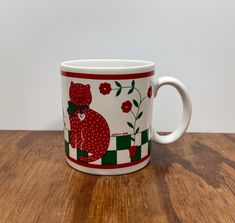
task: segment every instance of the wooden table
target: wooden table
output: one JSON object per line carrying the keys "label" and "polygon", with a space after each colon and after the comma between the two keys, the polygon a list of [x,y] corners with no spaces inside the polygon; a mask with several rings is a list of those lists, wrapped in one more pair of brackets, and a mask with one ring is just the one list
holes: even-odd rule
{"label": "wooden table", "polygon": [[15,222],[19,223],[38,222],[48,223],[58,222],[75,223],[80,222],[84,223],[109,222],[147,223],[158,222],[189,222],[216,223],[235,222],[235,134],[186,134],[180,141],[166,146],[153,144],[152,151],[152,159],[149,165],[142,170],[131,174],[120,176],[94,176],[78,172],[68,166],[64,159],[63,136],[62,132],[28,131],[0,131],[0,222]]}

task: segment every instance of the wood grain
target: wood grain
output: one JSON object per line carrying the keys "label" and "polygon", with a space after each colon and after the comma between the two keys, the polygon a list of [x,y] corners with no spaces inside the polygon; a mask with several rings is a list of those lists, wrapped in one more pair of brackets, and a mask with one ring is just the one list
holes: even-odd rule
{"label": "wood grain", "polygon": [[68,166],[64,159],[63,136],[62,132],[0,131],[0,222],[27,222],[67,222],[80,222],[84,223],[109,222],[148,223],[153,222],[218,223],[235,222],[235,134],[187,134],[179,141],[173,144],[165,146],[156,144],[152,145],[152,158],[150,164],[142,170],[131,174],[120,176],[94,176],[78,172]]}

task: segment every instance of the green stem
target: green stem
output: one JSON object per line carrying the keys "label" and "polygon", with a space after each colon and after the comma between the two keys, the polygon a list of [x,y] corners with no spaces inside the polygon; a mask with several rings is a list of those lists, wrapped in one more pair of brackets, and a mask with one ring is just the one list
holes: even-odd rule
{"label": "green stem", "polygon": [[[140,106],[144,100],[145,100],[147,96],[146,95],[143,99],[140,92],[135,86],[134,89],[138,92],[139,96],[139,99],[137,111],[136,116],[131,110],[131,112],[134,117],[134,128],[133,132],[134,138],[134,143],[135,145],[136,136],[135,132],[136,130],[136,126],[137,118],[139,114]],[[129,88],[129,89],[133,87],[131,86],[126,86],[124,87],[120,87],[123,88]],[[118,90],[121,88],[114,88],[111,90]]]}
{"label": "green stem", "polygon": [[142,97],[140,92],[135,86],[134,89],[138,92],[140,99],[140,104],[142,100],[141,97],[142,99]]}
{"label": "green stem", "polygon": [[135,117],[133,118],[136,118],[135,114],[131,111],[130,110],[131,114]]}
{"label": "green stem", "polygon": [[[130,89],[131,88],[133,87],[131,86],[124,86],[126,87],[114,88],[110,89],[113,90],[119,90],[121,88],[126,88],[124,89],[128,88]],[[139,90],[135,87],[134,88],[138,93],[140,98],[140,102],[142,99],[141,94]]]}
{"label": "green stem", "polygon": [[143,100],[140,92],[135,86],[134,89],[138,92],[139,96],[139,99],[137,111],[135,118],[134,125],[134,143],[135,145],[136,133],[135,135],[136,126],[137,118],[139,114],[140,106],[142,102],[144,99]]}
{"label": "green stem", "polygon": [[140,105],[141,105],[143,101],[144,101],[147,96],[146,96],[140,101]]}
{"label": "green stem", "polygon": [[121,88],[133,88],[130,86],[124,86],[126,87],[113,88],[110,90],[119,90]]}
{"label": "green stem", "polygon": [[[135,129],[137,117],[131,110],[131,112],[134,117],[134,127],[133,131],[134,139],[134,145],[135,143],[136,136],[135,132]],[[138,114],[138,113],[137,112],[137,114]]]}

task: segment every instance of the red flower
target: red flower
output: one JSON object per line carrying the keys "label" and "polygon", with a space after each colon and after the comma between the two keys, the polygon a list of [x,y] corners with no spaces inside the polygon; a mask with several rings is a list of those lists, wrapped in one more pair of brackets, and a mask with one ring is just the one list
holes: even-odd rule
{"label": "red flower", "polygon": [[125,101],[124,103],[123,101],[121,108],[123,112],[127,113],[131,110],[132,106],[132,103],[129,101]]}
{"label": "red flower", "polygon": [[109,83],[103,82],[105,83],[101,83],[99,87],[100,93],[104,95],[109,94],[110,93],[112,89],[111,90],[111,85]]}
{"label": "red flower", "polygon": [[152,95],[152,87],[151,85],[148,89],[147,95],[150,99]]}
{"label": "red flower", "polygon": [[132,158],[136,156],[136,152],[137,146],[132,146],[128,148],[131,159]]}

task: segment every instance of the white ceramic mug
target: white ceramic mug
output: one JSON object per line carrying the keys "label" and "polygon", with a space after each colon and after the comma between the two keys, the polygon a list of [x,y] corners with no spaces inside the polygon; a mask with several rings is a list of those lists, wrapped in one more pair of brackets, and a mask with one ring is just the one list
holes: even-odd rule
{"label": "white ceramic mug", "polygon": [[[172,143],[181,137],[186,130],[189,124],[191,116],[191,104],[189,96],[184,85],[176,79],[171,77],[162,77],[155,81],[154,78],[154,62],[138,60],[125,60],[105,59],[103,60],[75,60],[61,63],[62,95],[64,122],[65,152],[67,161],[69,165],[78,170],[88,173],[102,175],[116,175],[128,173],[138,170],[146,166],[150,159],[151,145],[151,140],[164,144]],[[154,98],[162,85],[170,85],[176,88],[182,98],[183,104],[183,114],[182,119],[177,129],[169,135],[161,136],[152,128],[152,115]]]}

